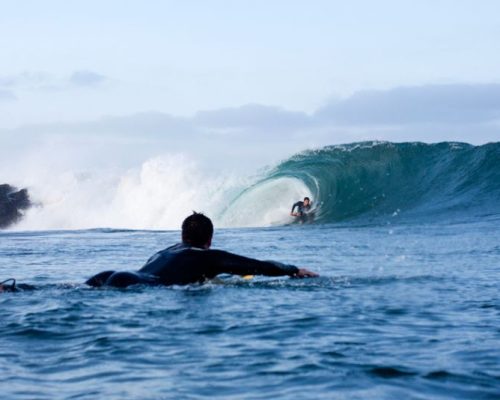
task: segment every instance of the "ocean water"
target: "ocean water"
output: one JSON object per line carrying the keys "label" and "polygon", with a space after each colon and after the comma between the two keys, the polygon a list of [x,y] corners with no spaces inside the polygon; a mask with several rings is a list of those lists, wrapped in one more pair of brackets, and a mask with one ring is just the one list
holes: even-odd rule
{"label": "ocean water", "polygon": [[[26,230],[42,223],[54,227],[48,208],[35,210],[15,229],[0,232],[0,281],[12,277],[37,289],[12,293],[0,293],[0,397],[8,399],[211,399],[499,399],[500,393],[500,147],[497,143],[478,147],[453,143],[433,145],[364,143],[302,153],[286,161],[242,189],[224,187],[231,201],[209,213],[217,224],[213,247],[261,259],[273,259],[317,271],[320,278],[302,279],[256,277],[250,280],[225,275],[207,284],[176,287],[87,288],[82,282],[95,273],[107,269],[139,269],[151,254],[180,240],[178,229],[136,230],[97,227],[93,229]],[[287,225],[288,200],[284,217],[274,217],[261,206],[273,201],[275,215],[286,197],[295,191],[312,195],[318,216],[314,224]],[[256,211],[260,219],[250,219],[252,214],[236,213],[237,208]],[[124,211],[122,221],[131,222]]]}
{"label": "ocean water", "polygon": [[38,290],[0,295],[0,367],[2,399],[183,398],[294,398],[335,398],[494,399],[500,396],[500,218],[445,224],[355,225],[312,225],[266,228],[228,229],[216,231],[215,246],[250,256],[285,261],[320,272],[321,278],[300,279],[257,277],[249,281],[234,277],[222,277],[221,282],[185,287],[136,287],[125,289],[89,289],[81,283],[94,273],[108,268],[135,269],[153,252],[177,240],[180,232],[95,230],[0,234],[0,263],[3,277],[15,276],[19,282],[35,284]]}

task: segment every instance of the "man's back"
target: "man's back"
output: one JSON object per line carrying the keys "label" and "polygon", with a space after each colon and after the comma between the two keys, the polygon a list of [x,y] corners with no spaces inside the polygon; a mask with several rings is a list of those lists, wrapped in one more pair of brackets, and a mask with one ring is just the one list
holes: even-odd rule
{"label": "man's back", "polygon": [[207,255],[204,253],[207,251],[200,248],[191,247],[183,243],[179,243],[154,254],[138,272],[152,275],[158,277],[160,283],[166,285],[178,284],[180,285],[199,282],[213,278],[210,273],[211,271],[210,264]]}

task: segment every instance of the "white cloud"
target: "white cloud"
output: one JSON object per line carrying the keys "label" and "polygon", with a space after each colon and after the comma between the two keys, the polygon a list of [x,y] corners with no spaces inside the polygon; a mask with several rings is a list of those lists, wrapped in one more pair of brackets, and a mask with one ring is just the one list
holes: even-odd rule
{"label": "white cloud", "polygon": [[[8,91],[13,96],[17,97],[15,92],[26,91],[32,92],[43,91],[60,91],[73,89],[81,87],[95,87],[103,83],[108,80],[105,76],[95,72],[86,70],[80,70],[72,73],[68,76],[61,75],[59,76],[43,71],[27,71],[17,74],[0,76],[0,91]],[[0,93],[0,98],[3,96]]]}
{"label": "white cloud", "polygon": [[500,118],[500,84],[480,84],[474,85],[454,84],[446,85],[431,85],[408,87],[400,87],[385,91],[377,90],[358,92],[343,100],[331,102],[318,111],[314,116],[318,119],[331,122],[338,125],[386,125],[417,124],[446,125],[484,123]]}
{"label": "white cloud", "polygon": [[42,90],[47,88],[51,86],[56,82],[56,78],[46,72],[38,71],[26,71],[21,73],[13,75],[0,76],[0,88],[7,88],[12,90],[16,90],[20,89],[25,90]]}
{"label": "white cloud", "polygon": [[12,101],[17,99],[15,95],[12,91],[3,89],[0,88],[0,101]]}
{"label": "white cloud", "polygon": [[251,104],[238,107],[207,111],[201,111],[196,114],[193,119],[195,124],[202,127],[220,129],[249,129],[271,131],[288,131],[306,127],[311,123],[310,117],[306,113],[298,112],[288,111],[278,107],[272,107],[255,104]]}
{"label": "white cloud", "polygon": [[73,84],[77,86],[93,87],[101,84],[107,80],[105,76],[92,71],[84,70],[76,71],[71,75],[69,80]]}
{"label": "white cloud", "polygon": [[66,147],[89,148],[100,149],[99,160],[128,162],[167,152],[185,152],[210,165],[227,166],[251,165],[254,169],[264,164],[272,163],[297,151],[334,144],[366,140],[415,141],[435,142],[440,141],[461,141],[477,144],[500,140],[500,85],[486,85],[436,85],[397,88],[386,91],[359,92],[344,100],[332,102],[311,115],[285,110],[281,108],[254,104],[240,107],[199,112],[191,117],[177,117],[161,112],[138,113],[124,116],[105,117],[92,121],[82,122],[27,125],[14,129],[0,131],[4,145],[8,143],[17,154],[26,146],[57,138],[58,143],[63,140]]}

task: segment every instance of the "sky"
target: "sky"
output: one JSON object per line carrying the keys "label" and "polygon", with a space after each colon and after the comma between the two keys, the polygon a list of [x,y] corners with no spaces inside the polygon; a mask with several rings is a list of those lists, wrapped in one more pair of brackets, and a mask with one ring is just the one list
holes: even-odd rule
{"label": "sky", "polygon": [[234,164],[261,164],[307,148],[358,140],[427,141],[457,140],[478,144],[500,140],[500,3],[494,0],[348,1],[324,0],[298,1],[264,0],[106,1],[0,1],[0,145],[14,158],[24,150],[32,156],[34,147],[52,149],[55,143],[62,144],[87,161],[91,153],[82,150],[87,144],[103,150],[94,157],[101,158],[112,150],[132,163],[162,151],[187,152],[213,163],[223,154]]}

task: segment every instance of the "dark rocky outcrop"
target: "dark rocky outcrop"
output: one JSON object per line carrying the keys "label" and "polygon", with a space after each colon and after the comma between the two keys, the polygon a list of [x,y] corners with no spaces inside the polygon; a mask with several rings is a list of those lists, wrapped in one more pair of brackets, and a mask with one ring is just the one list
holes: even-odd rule
{"label": "dark rocky outcrop", "polygon": [[14,224],[20,220],[23,215],[22,211],[27,209],[32,205],[27,189],[18,190],[18,189],[8,184],[0,184],[0,229],[6,228]]}

